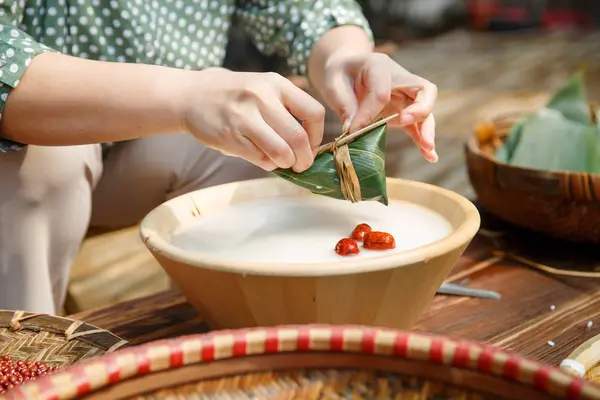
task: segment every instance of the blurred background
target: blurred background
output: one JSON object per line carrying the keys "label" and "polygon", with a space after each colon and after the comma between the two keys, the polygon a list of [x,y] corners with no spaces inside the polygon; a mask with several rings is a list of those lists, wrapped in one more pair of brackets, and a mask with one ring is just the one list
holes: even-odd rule
{"label": "blurred background", "polygon": [[[437,146],[440,160],[436,165],[425,162],[407,137],[400,132],[389,132],[386,161],[387,175],[427,182],[450,189],[472,198],[473,194],[466,174],[464,145],[475,124],[505,113],[525,112],[543,105],[550,94],[564,84],[572,73],[583,67],[586,71],[588,94],[591,100],[600,100],[600,0],[362,0],[361,4],[375,34],[379,51],[387,53],[406,68],[438,85],[440,92],[435,111],[437,126]],[[169,283],[161,268],[156,264],[139,239],[137,226],[125,230],[89,237],[85,242],[73,270],[66,311],[70,313],[153,293],[167,288]],[[282,59],[261,56],[246,39],[240,29],[233,27],[225,67],[236,70],[266,71],[271,70],[290,76]],[[339,134],[340,126],[336,117],[329,112],[326,135]],[[314,94],[301,78],[290,77],[298,84]]]}

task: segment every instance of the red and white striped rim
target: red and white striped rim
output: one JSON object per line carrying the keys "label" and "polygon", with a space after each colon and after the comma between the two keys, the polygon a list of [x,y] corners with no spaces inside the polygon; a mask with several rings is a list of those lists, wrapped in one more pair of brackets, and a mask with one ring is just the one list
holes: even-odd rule
{"label": "red and white striped rim", "polygon": [[66,400],[75,398],[135,376],[208,361],[272,353],[324,351],[383,355],[412,360],[424,361],[466,369],[521,383],[546,393],[570,399],[600,399],[600,387],[577,377],[566,374],[558,369],[503,352],[493,347],[465,341],[456,341],[446,338],[380,328],[357,326],[341,326],[307,325],[220,331],[153,342],[145,345],[124,349],[86,361],[39,380],[31,382],[13,389],[5,395],[4,399]]}

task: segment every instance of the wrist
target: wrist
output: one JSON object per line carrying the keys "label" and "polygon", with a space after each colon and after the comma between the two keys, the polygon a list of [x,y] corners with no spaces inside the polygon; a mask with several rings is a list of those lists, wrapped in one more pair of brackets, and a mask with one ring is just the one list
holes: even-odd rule
{"label": "wrist", "polygon": [[323,68],[326,69],[334,65],[343,65],[355,62],[356,61],[364,59],[372,54],[374,49],[365,37],[365,41],[359,41],[359,45],[355,45],[345,42],[340,45],[329,50],[323,60]]}
{"label": "wrist", "polygon": [[198,133],[190,127],[195,124],[190,119],[194,120],[198,113],[211,113],[206,108],[211,106],[219,97],[227,92],[227,88],[225,84],[231,81],[233,72],[228,69],[220,67],[211,67],[196,71],[186,71],[186,75],[179,84],[177,100],[178,110],[177,115],[181,122],[183,132],[195,135]]}
{"label": "wrist", "polygon": [[332,67],[343,66],[348,64],[352,61],[364,58],[373,53],[374,47],[367,33],[361,28],[357,26],[340,26],[329,31],[323,35],[312,49],[308,64],[308,77],[312,84],[320,91],[323,86],[325,71]]}
{"label": "wrist", "polygon": [[176,73],[171,74],[168,78],[163,80],[159,86],[158,91],[158,96],[162,99],[165,112],[165,117],[171,119],[177,130],[172,133],[190,133],[186,121],[189,109],[193,105],[194,99],[194,93],[197,97],[198,83],[197,85],[198,76],[203,71],[192,71],[176,70]]}

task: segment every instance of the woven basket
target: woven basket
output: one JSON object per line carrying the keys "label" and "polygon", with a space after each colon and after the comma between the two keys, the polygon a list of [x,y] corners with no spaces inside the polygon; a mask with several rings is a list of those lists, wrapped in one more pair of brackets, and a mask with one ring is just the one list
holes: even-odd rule
{"label": "woven basket", "polygon": [[9,355],[15,360],[38,361],[60,367],[70,365],[127,346],[128,342],[107,331],[85,323],[65,318],[41,314],[26,313],[21,311],[14,311],[0,310],[0,356]]}
{"label": "woven basket", "polygon": [[519,119],[519,115],[510,115],[496,119],[490,124],[481,124],[466,145],[466,153],[469,178],[479,200],[491,214],[519,226],[559,238],[575,241],[600,244],[600,174],[579,173],[562,171],[544,171],[518,167],[499,162],[494,158],[494,152],[504,141],[513,124]]}
{"label": "woven basket", "polygon": [[127,399],[152,400],[165,399],[402,399],[547,399],[551,398],[600,399],[600,387],[551,367],[502,352],[489,346],[385,329],[354,326],[286,326],[275,328],[223,331],[155,342],[93,359],[13,390],[12,399],[58,399],[112,400]]}
{"label": "woven basket", "polygon": [[585,342],[574,350],[560,365],[561,369],[575,376],[582,377],[597,384],[600,384],[600,335],[598,335]]}

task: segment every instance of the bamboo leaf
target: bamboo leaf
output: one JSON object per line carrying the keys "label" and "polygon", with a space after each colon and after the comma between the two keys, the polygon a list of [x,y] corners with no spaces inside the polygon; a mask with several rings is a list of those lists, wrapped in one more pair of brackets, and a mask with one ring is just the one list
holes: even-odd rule
{"label": "bamboo leaf", "polygon": [[579,72],[572,76],[564,86],[558,90],[544,108],[528,116],[513,127],[504,145],[497,150],[495,156],[500,161],[523,167],[546,170],[590,171],[600,167],[598,157],[598,125],[593,122],[586,96],[583,74]]}
{"label": "bamboo leaf", "polygon": [[592,123],[588,105],[583,75],[580,71],[572,76],[570,80],[560,89],[555,93],[553,97],[548,103],[546,108],[557,110],[570,120],[584,124],[588,124]]}
{"label": "bamboo leaf", "polygon": [[595,121],[594,125],[590,128],[589,132],[588,153],[588,165],[587,172],[594,173],[600,173],[600,109],[594,110],[595,117]]}
{"label": "bamboo leaf", "polygon": [[514,152],[520,141],[522,132],[522,128],[524,124],[524,121],[518,121],[511,129],[511,131],[508,136],[503,145],[497,149],[495,156],[498,160],[502,162],[507,163],[511,160]]}
{"label": "bamboo leaf", "polygon": [[542,109],[523,125],[520,139],[511,160],[511,164],[523,167],[546,170],[561,170],[585,172],[587,168],[589,137],[589,125],[585,125],[567,118],[560,112],[554,109]]}
{"label": "bamboo leaf", "polygon": [[[362,201],[377,201],[385,205],[389,204],[386,189],[385,163],[386,125],[382,125],[356,139],[348,146],[351,159],[360,182]],[[272,171],[278,176],[307,189],[313,193],[339,199],[344,199],[340,186],[340,182],[331,151],[317,156],[311,168],[299,174],[291,169],[277,169]]]}

